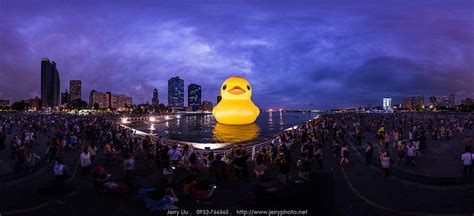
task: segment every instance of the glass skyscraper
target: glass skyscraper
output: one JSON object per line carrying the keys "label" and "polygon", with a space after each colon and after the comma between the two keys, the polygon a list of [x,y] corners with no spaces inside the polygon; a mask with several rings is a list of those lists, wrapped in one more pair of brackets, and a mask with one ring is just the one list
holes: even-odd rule
{"label": "glass skyscraper", "polygon": [[179,109],[183,109],[184,107],[184,80],[183,80],[179,78],[181,77],[177,76],[168,80],[168,105],[172,108]]}
{"label": "glass skyscraper", "polygon": [[56,67],[56,63],[53,61],[51,61],[47,58],[42,58],[41,65],[41,97],[42,107],[48,108],[52,108],[60,105],[60,84],[59,73]]}
{"label": "glass skyscraper", "polygon": [[202,109],[201,108],[201,86],[200,86],[196,84],[191,84],[189,85],[188,86],[188,105],[190,108],[191,106],[193,111]]}
{"label": "glass skyscraper", "polygon": [[152,105],[154,106],[158,106],[159,104],[158,90],[155,88],[153,90]]}

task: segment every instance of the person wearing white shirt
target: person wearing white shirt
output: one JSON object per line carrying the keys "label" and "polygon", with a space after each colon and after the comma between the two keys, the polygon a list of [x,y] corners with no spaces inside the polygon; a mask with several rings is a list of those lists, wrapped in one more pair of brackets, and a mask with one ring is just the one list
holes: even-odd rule
{"label": "person wearing white shirt", "polygon": [[407,148],[407,158],[410,164],[413,166],[415,165],[415,150],[416,150],[414,145],[412,144],[414,143],[410,143],[410,144]]}
{"label": "person wearing white shirt", "polygon": [[88,148],[84,148],[83,153],[81,153],[80,158],[80,163],[82,168],[82,172],[83,176],[90,174],[91,170],[91,165],[92,163],[91,158],[91,154],[89,152]]}
{"label": "person wearing white shirt", "polygon": [[173,148],[169,150],[167,154],[173,166],[177,166],[179,162],[180,158],[181,152],[176,144],[175,144],[171,147]]}
{"label": "person wearing white shirt", "polygon": [[472,163],[474,156],[471,152],[466,149],[465,154],[464,152],[461,156],[461,160],[463,161],[464,170],[463,168],[463,175],[466,176],[471,175],[472,173]]}

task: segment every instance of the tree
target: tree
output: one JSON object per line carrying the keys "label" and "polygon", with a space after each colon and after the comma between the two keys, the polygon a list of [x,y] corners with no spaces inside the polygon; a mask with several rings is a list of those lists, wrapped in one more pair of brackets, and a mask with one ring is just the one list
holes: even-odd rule
{"label": "tree", "polygon": [[425,108],[424,105],[419,105],[414,108],[418,111],[424,111]]}
{"label": "tree", "polygon": [[27,110],[30,106],[26,101],[22,100],[23,101],[18,101],[13,103],[11,107],[14,110],[19,111],[23,111]]}
{"label": "tree", "polygon": [[98,103],[94,103],[93,106],[94,111],[95,110],[99,110],[100,109],[100,105]]}
{"label": "tree", "polygon": [[76,110],[86,109],[88,105],[87,102],[83,101],[79,99],[77,99],[72,101],[67,105],[68,109],[78,109]]}

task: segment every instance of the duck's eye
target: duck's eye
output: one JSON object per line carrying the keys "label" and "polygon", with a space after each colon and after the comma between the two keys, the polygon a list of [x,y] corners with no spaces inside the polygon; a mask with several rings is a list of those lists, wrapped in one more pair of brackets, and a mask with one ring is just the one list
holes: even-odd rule
{"label": "duck's eye", "polygon": [[223,85],[223,90],[226,90],[227,86],[225,85]]}
{"label": "duck's eye", "polygon": [[247,89],[250,90],[250,85],[247,85]]}

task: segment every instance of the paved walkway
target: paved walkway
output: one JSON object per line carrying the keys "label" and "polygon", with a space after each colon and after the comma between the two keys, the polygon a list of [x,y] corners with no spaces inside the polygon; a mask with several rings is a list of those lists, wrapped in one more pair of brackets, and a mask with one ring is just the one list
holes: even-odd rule
{"label": "paved walkway", "polygon": [[[25,169],[15,170],[15,160],[11,157],[12,153],[10,145],[11,141],[15,135],[19,135],[21,138],[21,132],[17,125],[12,131],[9,135],[8,133],[5,142],[5,149],[0,150],[0,161],[2,161],[0,164],[0,182],[11,180],[29,174]],[[38,139],[33,142],[35,143],[31,146],[30,150],[39,155],[43,160],[47,150],[48,139],[48,135],[52,136],[54,131],[49,131],[45,134],[40,133]]]}
{"label": "paved walkway", "polygon": [[[426,147],[422,152],[421,158],[416,158],[415,162],[415,166],[407,165],[401,165],[399,162],[398,151],[395,146],[391,144],[389,148],[391,152],[392,159],[396,162],[398,168],[408,172],[420,175],[438,177],[462,177],[463,165],[462,167],[461,155],[464,151],[463,139],[467,137],[474,137],[474,129],[465,129],[462,134],[457,131],[453,132],[454,136],[450,141],[444,137],[439,140],[434,140],[430,134],[426,134]],[[367,142],[371,142],[375,148],[374,155],[375,157],[381,148],[378,144],[378,141],[375,137],[375,132],[370,132],[364,131],[363,135],[362,146],[365,149]],[[403,140],[408,140],[408,128],[404,128],[404,133]],[[391,123],[387,123],[385,130],[389,131],[393,130]],[[400,127],[397,122],[394,127]],[[352,131],[350,135],[354,135]],[[434,126],[439,126],[435,124]]]}
{"label": "paved walkway", "polygon": [[[336,159],[326,154],[324,161],[326,168],[322,170],[315,170],[311,176],[311,182],[306,184],[292,184],[281,187],[277,193],[268,197],[259,205],[260,208],[277,209],[308,209],[311,215],[420,215],[428,214],[433,215],[451,215],[455,213],[470,213],[460,215],[471,215],[474,210],[474,188],[469,188],[444,190],[428,189],[400,182],[397,178],[389,177],[383,177],[380,173],[370,169],[354,154],[350,155],[351,164],[344,169],[339,166]],[[8,200],[2,200],[2,216],[20,210],[17,215],[146,215],[150,214],[141,203],[134,198],[134,194],[121,197],[104,196],[96,193],[90,179],[76,175],[73,181],[79,192],[76,196],[72,197],[63,205],[57,205],[35,195],[30,192],[46,185],[51,178],[51,173],[44,173],[27,182],[16,185],[11,185],[7,188],[1,188],[3,194],[8,194]],[[191,211],[197,209],[253,209],[258,207],[250,207],[239,202],[244,199],[251,184],[241,182],[231,184],[227,183],[218,186],[214,203],[210,205],[198,205],[190,198],[183,195],[181,191],[177,190],[180,201],[177,206]],[[142,160],[138,160],[137,179],[140,187],[152,186],[159,183],[161,174],[156,168],[148,168]],[[77,161],[78,152],[68,155],[66,162],[72,168]],[[122,175],[120,166],[112,166],[108,168],[115,178]],[[34,211],[20,212],[22,211],[32,207]],[[178,172],[177,177],[182,176],[183,172]],[[269,171],[275,173],[275,169]]]}
{"label": "paved walkway", "polygon": [[[181,190],[176,189],[180,201],[176,204],[181,208],[193,212],[197,209],[228,209],[235,213],[235,209],[309,209],[309,215],[434,215],[438,216],[457,215],[471,215],[474,211],[474,187],[470,186],[458,187],[447,186],[440,188],[405,182],[395,177],[384,177],[379,170],[368,168],[358,155],[354,152],[349,155],[351,163],[346,167],[340,167],[336,158],[333,157],[329,146],[325,146],[324,169],[318,170],[315,163],[310,183],[281,185],[276,193],[267,195],[261,199],[258,206],[248,206],[242,202],[255,181],[252,176],[249,183],[241,182],[228,182],[218,185],[213,204],[207,205],[198,204],[183,194]],[[78,189],[77,195],[68,198],[66,204],[58,205],[36,195],[35,191],[44,186],[53,177],[49,169],[7,184],[0,184],[1,198],[0,214],[5,215],[142,215],[150,215],[141,202],[136,199],[134,193],[117,197],[99,194],[93,189],[91,178],[81,177],[78,172],[73,179],[73,183]],[[161,173],[158,168],[148,168],[143,160],[139,158],[136,172],[138,188],[160,185]],[[80,152],[70,152],[65,157],[65,162],[71,168],[76,167]],[[122,167],[115,165],[107,166],[114,178],[120,178],[122,174]],[[293,159],[297,158],[299,145],[294,145],[292,153]],[[277,169],[273,167],[269,172],[270,176],[275,176]],[[182,178],[184,171],[177,171],[176,179]],[[295,168],[296,160],[293,160],[293,177],[297,174]],[[207,176],[204,169],[201,176]],[[83,142],[86,146],[90,142]]]}

